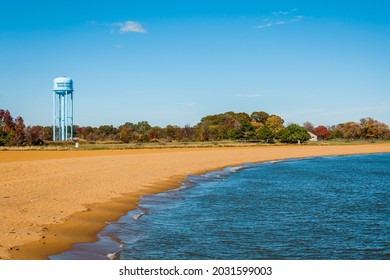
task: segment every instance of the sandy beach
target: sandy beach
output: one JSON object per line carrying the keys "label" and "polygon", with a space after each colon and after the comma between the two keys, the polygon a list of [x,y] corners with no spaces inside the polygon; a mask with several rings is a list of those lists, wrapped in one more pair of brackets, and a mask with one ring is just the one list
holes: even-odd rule
{"label": "sandy beach", "polygon": [[236,166],[248,162],[259,162],[271,160],[317,156],[358,154],[390,152],[390,143],[380,144],[329,146],[309,146],[303,145],[218,148],[192,148],[135,150],[91,151],[0,151],[0,211],[1,215],[0,234],[0,259],[45,259],[50,255],[55,254],[70,248],[71,244],[78,242],[93,242],[96,238],[96,233],[103,228],[108,221],[114,221],[127,212],[135,208],[140,196],[160,192],[178,187],[188,174],[198,174],[228,166]]}

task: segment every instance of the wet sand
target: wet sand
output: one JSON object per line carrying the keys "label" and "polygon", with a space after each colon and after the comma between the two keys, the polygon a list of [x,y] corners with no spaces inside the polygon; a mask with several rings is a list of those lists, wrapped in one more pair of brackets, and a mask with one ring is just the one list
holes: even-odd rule
{"label": "wet sand", "polygon": [[220,148],[193,148],[103,151],[0,151],[0,259],[45,259],[50,255],[59,253],[67,249],[75,242],[91,242],[96,240],[96,234],[110,221],[114,221],[130,210],[134,209],[141,195],[156,193],[177,187],[187,174],[198,174],[228,166],[236,166],[248,162],[259,162],[271,160],[316,156],[357,154],[390,152],[390,143],[380,144],[329,146],[307,146],[303,145]]}

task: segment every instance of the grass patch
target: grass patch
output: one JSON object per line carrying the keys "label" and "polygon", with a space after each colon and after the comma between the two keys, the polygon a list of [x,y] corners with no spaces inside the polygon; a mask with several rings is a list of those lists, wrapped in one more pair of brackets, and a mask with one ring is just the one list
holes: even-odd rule
{"label": "grass patch", "polygon": [[[93,143],[83,142],[79,143],[79,148],[75,148],[75,142],[62,142],[58,143],[54,142],[41,146],[6,147],[0,147],[0,151],[22,151],[26,150],[47,151],[57,151],[80,150],[115,150],[138,149],[155,149],[178,148],[194,148],[225,147],[248,147],[265,146],[298,145],[300,144],[285,144],[278,142],[272,143],[254,142],[232,141],[193,142],[160,142],[138,143],[122,143],[111,141],[113,142],[99,142]],[[307,142],[300,145],[316,146],[341,145],[354,145],[371,144],[390,143],[390,140],[348,140],[341,139],[337,140],[331,140],[312,142]]]}

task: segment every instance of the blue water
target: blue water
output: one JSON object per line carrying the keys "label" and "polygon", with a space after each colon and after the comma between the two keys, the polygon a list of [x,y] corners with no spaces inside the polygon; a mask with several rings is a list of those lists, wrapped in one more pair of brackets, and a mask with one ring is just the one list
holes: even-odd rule
{"label": "blue water", "polygon": [[[72,250],[51,258],[56,259],[83,259],[106,258],[108,252],[118,251],[116,257],[122,259],[317,259],[390,259],[390,154],[377,154],[339,157],[323,157],[304,159],[296,159],[258,164],[250,164],[209,173],[199,176],[190,176],[180,189],[142,198],[138,209],[130,212],[117,222],[111,224],[99,234],[102,241],[92,244],[79,244]],[[112,237],[124,243],[119,249],[117,242],[112,241]]]}

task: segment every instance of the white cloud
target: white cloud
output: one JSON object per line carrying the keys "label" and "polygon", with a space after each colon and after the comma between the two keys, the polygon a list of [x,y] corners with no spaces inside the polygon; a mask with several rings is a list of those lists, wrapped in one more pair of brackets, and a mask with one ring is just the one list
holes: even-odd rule
{"label": "white cloud", "polygon": [[273,15],[287,15],[292,13],[296,11],[297,9],[298,8],[293,8],[295,9],[291,9],[290,11],[284,11],[274,12]]}
{"label": "white cloud", "polygon": [[294,22],[298,22],[302,20],[303,18],[304,20],[304,16],[296,16],[292,19],[291,20],[292,24]]}
{"label": "white cloud", "polygon": [[119,28],[118,32],[122,34],[130,32],[141,33],[147,33],[147,31],[140,23],[133,21],[127,21],[123,22],[116,22],[111,25]]}
{"label": "white cloud", "polygon": [[289,11],[281,11],[272,13],[272,15],[267,17],[263,17],[262,20],[262,24],[255,26],[255,28],[260,29],[277,25],[283,25],[296,23],[304,19],[304,16],[298,15],[293,15],[297,10],[296,8]]}
{"label": "white cloud", "polygon": [[266,27],[270,27],[274,24],[270,23],[267,23],[262,25],[256,26],[256,28],[261,29]]}

